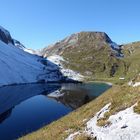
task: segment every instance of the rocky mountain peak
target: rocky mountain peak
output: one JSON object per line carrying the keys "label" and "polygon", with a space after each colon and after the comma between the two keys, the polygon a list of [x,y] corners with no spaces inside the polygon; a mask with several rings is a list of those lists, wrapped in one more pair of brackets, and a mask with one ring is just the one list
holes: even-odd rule
{"label": "rocky mountain peak", "polygon": [[9,32],[10,31],[8,31],[1,26],[0,27],[0,40],[7,44],[8,44],[10,43],[14,45],[14,42]]}
{"label": "rocky mountain peak", "polygon": [[78,36],[81,37],[90,38],[95,41],[95,40],[98,41],[96,40],[100,41],[104,41],[109,43],[112,42],[108,35],[104,32],[97,32],[99,31],[94,32],[88,31],[90,32],[82,32],[78,33]]}
{"label": "rocky mountain peak", "polygon": [[86,49],[94,49],[98,50],[106,46],[111,46],[109,47],[115,50],[120,49],[118,45],[111,40],[108,35],[104,32],[80,32],[71,35],[60,41],[56,42],[56,43],[45,48],[40,51],[40,54],[44,56],[45,57],[56,54],[58,55],[62,55],[64,51],[66,51],[70,50],[74,48],[79,48],[79,49],[84,47]]}

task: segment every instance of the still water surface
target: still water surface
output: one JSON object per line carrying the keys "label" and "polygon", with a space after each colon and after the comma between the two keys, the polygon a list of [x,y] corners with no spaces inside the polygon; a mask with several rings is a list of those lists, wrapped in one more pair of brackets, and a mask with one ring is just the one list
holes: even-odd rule
{"label": "still water surface", "polygon": [[9,86],[0,88],[0,140],[12,140],[17,138],[28,133],[36,130],[45,125],[50,123],[55,120],[56,120],[72,111],[77,108],[90,101],[96,98],[97,97],[110,87],[109,85],[98,83],[93,83],[89,84],[34,84],[14,86]]}

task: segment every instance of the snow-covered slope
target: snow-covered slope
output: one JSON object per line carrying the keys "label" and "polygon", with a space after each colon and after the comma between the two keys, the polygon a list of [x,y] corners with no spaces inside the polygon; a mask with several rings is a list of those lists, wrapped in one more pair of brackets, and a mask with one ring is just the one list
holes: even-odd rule
{"label": "snow-covered slope", "polygon": [[58,81],[62,80],[62,75],[60,71],[59,73],[59,68],[54,64],[53,64],[50,62],[47,64],[48,61],[40,56],[34,55],[24,51],[24,49],[22,49],[14,45],[14,42],[10,35],[10,33],[6,30],[4,28],[0,27],[0,86],[5,85],[13,84],[26,83],[46,81]]}
{"label": "snow-covered slope", "polygon": [[34,82],[37,80],[37,74],[38,76],[41,72],[43,68],[43,64],[42,66],[37,60],[37,57],[31,55],[26,53],[22,50],[19,49],[12,45],[7,45],[1,41],[0,42],[0,67],[1,65],[0,74],[1,76],[0,81],[0,85],[7,84],[19,83]]}

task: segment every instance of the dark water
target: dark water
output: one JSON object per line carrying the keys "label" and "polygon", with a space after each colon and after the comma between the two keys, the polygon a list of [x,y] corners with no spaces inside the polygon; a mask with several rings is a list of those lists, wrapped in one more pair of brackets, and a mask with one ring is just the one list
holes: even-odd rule
{"label": "dark water", "polygon": [[[96,83],[92,84],[39,84],[34,84],[15,86],[9,86],[0,88],[0,140],[12,140],[17,138],[30,132],[34,131],[47,124],[67,114],[73,110],[92,100],[98,96],[110,87],[109,85]],[[58,96],[53,96],[55,95],[60,95]]]}

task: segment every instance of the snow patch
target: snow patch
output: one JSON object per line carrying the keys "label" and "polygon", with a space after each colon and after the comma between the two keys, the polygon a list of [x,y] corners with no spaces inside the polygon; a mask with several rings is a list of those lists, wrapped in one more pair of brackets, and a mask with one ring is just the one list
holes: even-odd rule
{"label": "snow patch", "polygon": [[140,82],[135,82],[136,83],[131,86],[135,87],[140,86]]}
{"label": "snow patch", "polygon": [[[116,114],[109,117],[108,121],[112,122],[111,123],[110,125],[102,127],[97,126],[97,121],[98,119],[103,117],[105,112],[109,111],[109,108],[110,104],[108,104],[100,110],[94,117],[87,122],[87,127],[86,127],[84,132],[82,133],[87,133],[85,134],[89,135],[94,138],[95,136],[97,140],[139,140],[140,138],[140,115],[135,113],[134,113],[133,109],[134,105],[131,107],[117,113]],[[74,134],[79,134],[79,132],[76,132],[76,133],[69,135],[69,137],[65,140],[73,140],[76,135]]]}
{"label": "snow patch", "polygon": [[139,77],[135,77],[139,79],[134,79],[129,82],[128,83],[129,86],[136,87],[140,86],[140,82],[139,81],[140,74],[138,74]]}
{"label": "snow patch", "polygon": [[64,58],[58,55],[52,55],[54,56],[49,56],[47,59],[53,63],[59,66],[60,70],[62,74],[70,79],[77,80],[78,81],[82,81],[83,77],[82,75],[77,72],[74,71],[69,69],[65,69],[62,64],[62,62],[66,62],[67,64],[66,60],[62,59]]}
{"label": "snow patch", "polygon": [[[117,113],[117,114],[110,116],[111,117],[107,120],[111,122],[111,125],[103,127],[100,127],[96,125],[98,117],[98,113],[99,115],[101,111],[102,113],[102,110],[98,112],[96,116],[92,118],[88,123],[87,121],[87,129],[86,133],[90,135],[92,134],[94,135],[92,136],[97,138],[97,140],[131,140],[139,140],[140,136],[140,115],[135,113],[134,114],[133,108],[134,106],[131,107],[126,109]],[[103,109],[106,108],[107,110],[107,107],[106,105]],[[104,114],[106,111],[103,113]]]}

